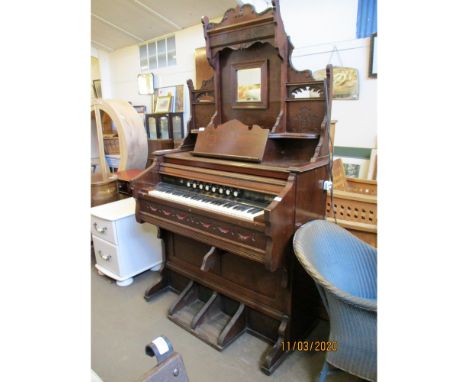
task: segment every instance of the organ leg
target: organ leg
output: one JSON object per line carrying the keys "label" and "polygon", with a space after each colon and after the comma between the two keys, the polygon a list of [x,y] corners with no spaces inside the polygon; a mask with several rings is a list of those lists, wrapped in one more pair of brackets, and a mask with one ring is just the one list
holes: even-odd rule
{"label": "organ leg", "polygon": [[285,348],[284,343],[286,339],[286,333],[289,331],[290,319],[288,316],[284,316],[279,326],[278,331],[278,335],[277,339],[275,343],[267,352],[263,358],[261,365],[261,370],[267,375],[271,375],[276,369],[283,361],[289,353]]}
{"label": "organ leg", "polygon": [[145,300],[148,301],[150,300],[158,294],[166,290],[169,286],[169,276],[168,272],[166,268],[163,268],[160,272],[160,280],[146,290],[144,296]]}

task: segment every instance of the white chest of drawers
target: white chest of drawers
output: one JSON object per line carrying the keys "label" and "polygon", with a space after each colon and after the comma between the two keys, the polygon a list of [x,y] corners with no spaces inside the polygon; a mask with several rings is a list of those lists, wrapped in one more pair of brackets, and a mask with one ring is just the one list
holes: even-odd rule
{"label": "white chest of drawers", "polygon": [[147,223],[140,224],[135,221],[135,198],[128,198],[91,208],[91,227],[96,263],[95,267],[102,273],[116,280],[118,286],[126,286],[131,284],[134,276],[149,269],[156,271],[160,269],[162,264],[161,248],[161,240],[157,238],[158,228]]}

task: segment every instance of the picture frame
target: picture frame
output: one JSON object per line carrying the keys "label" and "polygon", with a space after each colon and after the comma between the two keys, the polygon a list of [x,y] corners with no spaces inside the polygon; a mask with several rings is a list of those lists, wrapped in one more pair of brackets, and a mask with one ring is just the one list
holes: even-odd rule
{"label": "picture frame", "polygon": [[370,44],[369,65],[369,70],[368,77],[376,79],[377,77],[377,48],[378,42],[377,33],[373,33],[370,38]]}
{"label": "picture frame", "polygon": [[183,112],[184,110],[184,85],[177,85],[176,88],[176,95],[173,109],[174,109],[175,112]]}
{"label": "picture frame", "polygon": [[168,111],[173,112],[175,112],[175,107],[176,101],[175,103],[176,98],[177,88],[176,86],[168,86],[166,87],[157,88],[156,91],[156,95],[157,97],[170,96],[172,97],[171,109]]}
{"label": "picture frame", "polygon": [[367,177],[367,179],[376,180],[377,178],[377,149],[372,149],[370,159],[369,167]]}
{"label": "picture frame", "polygon": [[170,112],[184,112],[184,85],[175,85],[173,86],[168,86],[155,89],[155,95],[152,112],[155,113],[156,97],[165,96],[172,96],[171,108]]}
{"label": "picture frame", "polygon": [[[359,71],[355,68],[339,66],[333,66],[333,100],[359,100]],[[326,69],[321,69],[313,72],[313,76],[315,80],[326,80]]]}
{"label": "picture frame", "polygon": [[101,80],[93,80],[93,85],[94,93],[96,98],[102,98]]}
{"label": "picture frame", "polygon": [[136,112],[140,114],[145,114],[146,112],[146,106],[144,105],[132,105]]}
{"label": "picture frame", "polygon": [[171,111],[171,104],[172,96],[158,96],[155,102],[154,113],[167,113]]}
{"label": "picture frame", "polygon": [[346,177],[355,178],[359,178],[360,172],[361,164],[353,163],[343,163],[345,173]]}
{"label": "picture frame", "polygon": [[369,159],[350,157],[334,155],[334,160],[339,158],[342,160],[345,173],[346,177],[354,178],[367,179],[368,172],[370,161]]}
{"label": "picture frame", "polygon": [[233,85],[232,98],[232,109],[266,109],[268,106],[268,62],[266,59],[261,61],[255,61],[239,63],[231,65],[231,81]]}

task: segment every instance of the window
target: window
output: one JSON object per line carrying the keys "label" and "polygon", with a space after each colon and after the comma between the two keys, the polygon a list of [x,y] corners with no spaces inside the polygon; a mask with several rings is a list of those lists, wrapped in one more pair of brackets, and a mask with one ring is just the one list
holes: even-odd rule
{"label": "window", "polygon": [[149,42],[139,47],[140,57],[140,67],[141,71],[146,71],[176,65],[176,52],[175,35],[155,41]]}
{"label": "window", "polygon": [[167,65],[167,58],[166,39],[157,41],[157,47],[158,55],[157,53],[158,63],[158,68],[166,67]]}
{"label": "window", "polygon": [[151,69],[153,69],[157,68],[157,64],[156,43],[154,42],[152,42],[147,44],[148,48],[149,68]]}
{"label": "window", "polygon": [[141,71],[147,71],[149,67],[148,66],[147,50],[147,46],[145,45],[139,47],[140,55],[140,65]]}
{"label": "window", "polygon": [[167,38],[167,54],[168,66],[176,65],[176,51],[175,40],[175,36],[170,36],[172,37]]}

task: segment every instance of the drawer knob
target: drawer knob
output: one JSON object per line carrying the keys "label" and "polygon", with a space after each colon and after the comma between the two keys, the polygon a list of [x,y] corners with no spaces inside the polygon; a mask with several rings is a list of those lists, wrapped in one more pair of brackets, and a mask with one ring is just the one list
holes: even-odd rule
{"label": "drawer knob", "polygon": [[98,253],[101,258],[105,261],[110,261],[111,257],[111,255],[103,255],[101,250],[99,250]]}
{"label": "drawer knob", "polygon": [[105,233],[107,231],[107,227],[99,228],[97,224],[98,223],[94,223],[94,227],[97,232],[100,233]]}

